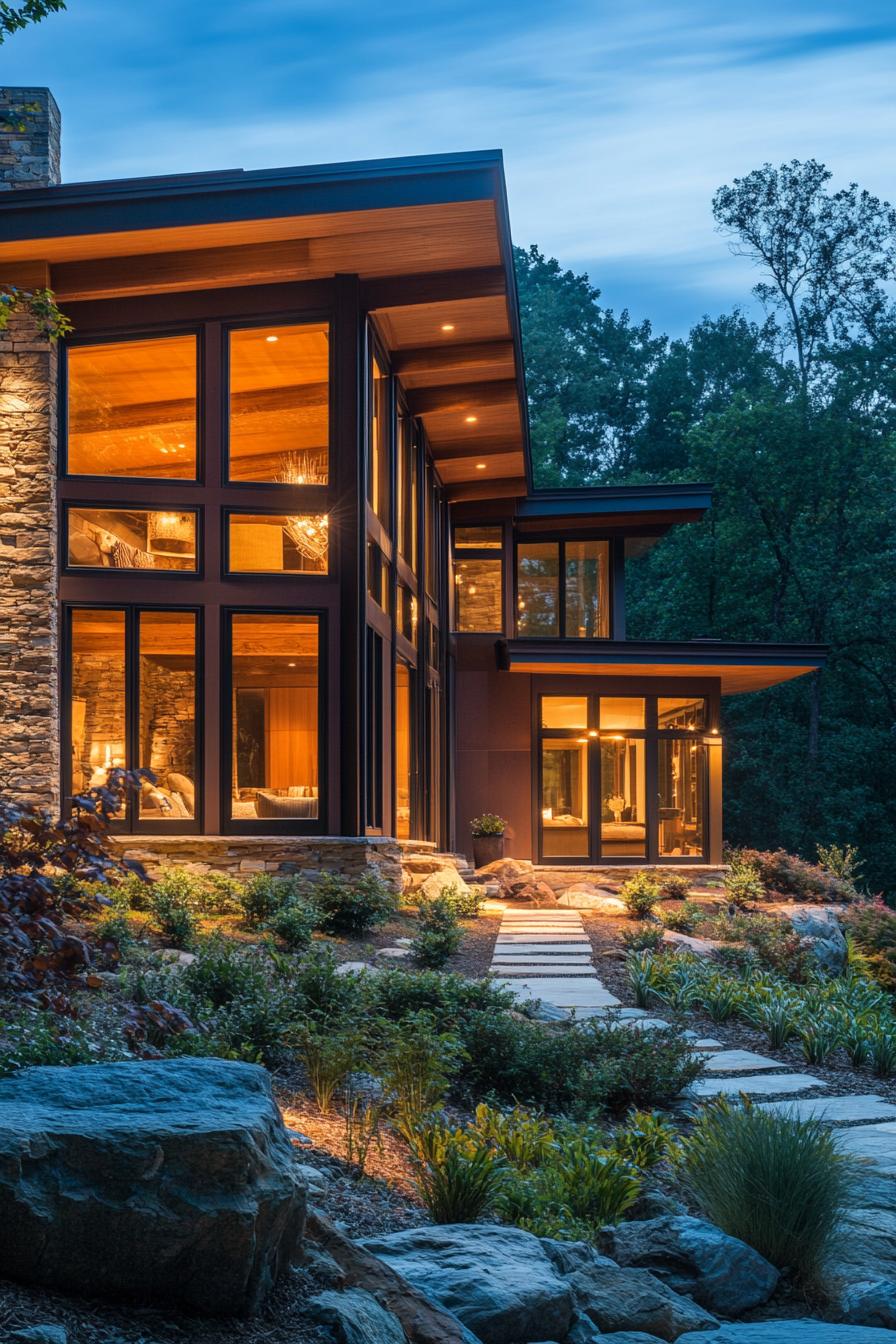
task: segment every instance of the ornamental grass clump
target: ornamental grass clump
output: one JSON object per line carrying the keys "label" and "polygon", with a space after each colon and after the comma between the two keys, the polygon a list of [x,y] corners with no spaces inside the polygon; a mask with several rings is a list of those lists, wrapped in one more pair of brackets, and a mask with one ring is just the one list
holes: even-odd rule
{"label": "ornamental grass clump", "polygon": [[637,872],[624,883],[620,891],[620,896],[632,918],[642,919],[651,914],[661,897],[660,885],[646,872]]}
{"label": "ornamental grass clump", "polygon": [[820,1284],[824,1262],[853,1191],[854,1169],[849,1159],[839,1150],[836,1133],[819,1120],[798,1120],[791,1116],[746,1105],[738,1106],[722,1101],[704,1109],[684,1147],[681,1170],[683,1182],[710,1221],[730,1235],[748,1243],[780,1270],[789,1269],[803,1288],[814,1289]]}
{"label": "ornamental grass clump", "polygon": [[497,1149],[476,1139],[469,1131],[449,1128],[439,1121],[415,1130],[413,1144],[417,1191],[435,1224],[473,1223],[494,1207],[508,1180],[509,1168]]}

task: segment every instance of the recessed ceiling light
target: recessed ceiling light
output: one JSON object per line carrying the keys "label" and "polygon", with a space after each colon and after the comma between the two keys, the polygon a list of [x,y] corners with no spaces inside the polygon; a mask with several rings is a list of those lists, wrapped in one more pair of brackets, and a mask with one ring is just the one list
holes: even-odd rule
{"label": "recessed ceiling light", "polygon": [[276,343],[279,339],[279,337],[275,335],[269,335],[265,338],[267,343]]}
{"label": "recessed ceiling light", "polygon": [[465,416],[465,423],[470,424],[474,424],[478,422],[478,416],[472,414]]}
{"label": "recessed ceiling light", "polygon": [[442,323],[441,328],[442,332],[448,333],[455,330],[455,323]]}
{"label": "recessed ceiling light", "polygon": [[476,463],[476,469],[481,471],[487,469],[487,463]]}
{"label": "recessed ceiling light", "polygon": [[288,661],[288,667],[292,668],[296,666],[296,664],[294,661],[290,661],[289,663]]}

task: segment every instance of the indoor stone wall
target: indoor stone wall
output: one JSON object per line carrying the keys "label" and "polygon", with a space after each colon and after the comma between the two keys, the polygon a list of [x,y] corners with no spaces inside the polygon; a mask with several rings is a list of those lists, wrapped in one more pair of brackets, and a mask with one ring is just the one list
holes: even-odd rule
{"label": "indoor stone wall", "polygon": [[195,678],[192,670],[168,668],[144,657],[141,661],[141,754],[139,763],[151,769],[163,785],[169,770],[196,780],[195,742]]}
{"label": "indoor stone wall", "polygon": [[398,894],[402,889],[401,851],[395,839],[375,837],[204,836],[118,835],[112,837],[113,846],[125,857],[141,863],[150,876],[156,876],[165,865],[172,865],[196,872],[219,871],[238,877],[249,877],[258,872],[285,873],[303,872],[310,876],[324,872],[335,872],[352,879],[370,871],[376,873]]}
{"label": "indoor stone wall", "polygon": [[[55,808],[59,802],[58,643],[56,604],[56,539],[57,351],[37,333],[32,317],[19,312],[0,336],[0,786],[19,797]],[[58,109],[47,88],[0,88],[0,118],[7,117],[0,135],[0,191],[45,187],[60,180],[60,121]],[[0,281],[22,286],[47,284],[37,265],[34,276],[0,275]],[[10,114],[24,118],[24,131],[10,125]]]}

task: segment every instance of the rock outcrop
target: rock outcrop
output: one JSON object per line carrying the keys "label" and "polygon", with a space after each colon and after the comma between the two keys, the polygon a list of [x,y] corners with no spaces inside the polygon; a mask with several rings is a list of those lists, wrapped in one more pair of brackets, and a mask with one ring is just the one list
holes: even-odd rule
{"label": "rock outcrop", "polygon": [[212,1315],[249,1313],[257,1308],[288,1264],[302,1236],[306,1192],[295,1172],[294,1151],[273,1098],[268,1074],[258,1066],[215,1059],[181,1059],[28,1069],[0,1081],[0,1225],[4,1230],[3,1273],[20,1281],[102,1297],[162,1302]]}

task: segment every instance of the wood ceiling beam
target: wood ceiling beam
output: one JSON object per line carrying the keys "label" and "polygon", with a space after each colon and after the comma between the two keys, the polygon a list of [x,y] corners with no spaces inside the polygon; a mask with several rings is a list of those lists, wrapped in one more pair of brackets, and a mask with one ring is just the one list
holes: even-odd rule
{"label": "wood ceiling beam", "polygon": [[397,351],[392,358],[393,369],[398,376],[407,375],[417,377],[456,371],[462,369],[472,371],[502,363],[508,363],[513,367],[514,353],[513,343],[509,340],[492,340],[479,342],[459,343]]}
{"label": "wood ceiling beam", "polygon": [[110,258],[97,260],[57,263],[51,269],[53,286],[58,302],[68,302],[142,294],[164,293],[197,288],[299,280],[307,276],[309,261],[309,243],[307,239],[292,240]]}
{"label": "wood ceiling beam", "polygon": [[410,390],[406,394],[411,414],[424,415],[442,412],[461,412],[517,403],[519,393],[518,384],[512,379],[497,380]]}
{"label": "wood ceiling beam", "polygon": [[361,281],[361,306],[368,311],[390,308],[501,296],[506,295],[506,277],[503,268],[495,266],[479,268],[382,277]]}
{"label": "wood ceiling beam", "polygon": [[[70,412],[69,427],[74,433],[105,432],[160,424],[190,422],[196,418],[196,401],[193,397],[143,403],[125,403],[104,408],[101,424],[94,407],[82,410],[75,406]],[[233,413],[240,414],[327,408],[330,388],[326,382],[270,388],[253,389],[231,393],[230,403]]]}

